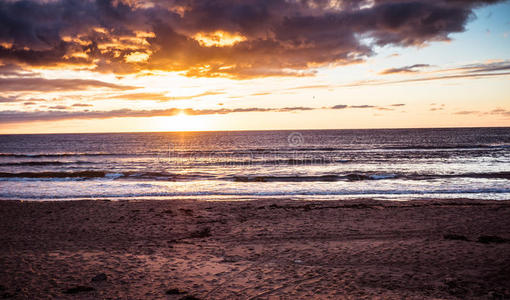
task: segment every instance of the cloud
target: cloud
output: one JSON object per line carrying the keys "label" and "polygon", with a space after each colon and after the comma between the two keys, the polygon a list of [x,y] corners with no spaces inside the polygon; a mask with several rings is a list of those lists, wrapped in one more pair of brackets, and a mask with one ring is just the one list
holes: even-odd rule
{"label": "cloud", "polygon": [[83,103],[76,103],[71,106],[73,107],[91,107],[94,105]]}
{"label": "cloud", "polygon": [[349,107],[348,105],[334,105],[336,106],[332,106],[331,109],[345,109]]}
{"label": "cloud", "polygon": [[214,95],[218,95],[225,94],[225,92],[221,91],[207,91],[205,92],[193,95],[183,96],[178,96],[170,97],[172,101],[173,100],[188,100],[192,99],[197,98]]}
{"label": "cloud", "polygon": [[510,69],[510,61],[505,61],[505,63],[498,63],[497,67],[493,64],[481,64],[460,66],[455,68],[439,70],[428,76],[416,77],[400,80],[365,80],[335,85],[309,85],[293,87],[292,90],[307,89],[323,89],[346,88],[368,86],[377,86],[399,84],[433,81],[460,79],[475,79],[493,77],[501,77],[510,76],[510,71],[505,73],[505,70]]}
{"label": "cloud", "polygon": [[510,117],[510,110],[505,109],[501,108],[497,108],[490,111],[459,111],[454,113],[454,114],[461,115],[474,115],[472,114],[481,115],[498,115],[506,117]]}
{"label": "cloud", "polygon": [[383,107],[375,107],[376,110],[383,111],[392,111],[395,109]]}
{"label": "cloud", "polygon": [[348,106],[351,108],[362,108],[360,109],[369,108],[374,108],[377,106],[369,105],[356,105],[354,106]]}
{"label": "cloud", "polygon": [[510,61],[506,60],[502,61],[494,62],[481,63],[465,65],[457,68],[451,69],[453,71],[465,71],[468,73],[492,72],[505,71],[506,71],[510,70]]}
{"label": "cloud", "polygon": [[453,113],[459,115],[465,115],[478,114],[482,113],[479,111],[460,111]]}
{"label": "cloud", "polygon": [[266,108],[248,108],[226,109],[211,109],[197,110],[189,108],[184,109],[172,108],[167,109],[143,110],[122,109],[107,111],[34,111],[30,112],[18,111],[0,111],[0,123],[18,123],[40,121],[55,121],[75,119],[103,119],[114,118],[139,117],[175,116],[176,115],[184,112],[185,114],[194,116],[199,115],[228,114],[242,112],[259,112],[278,111],[278,109]]}
{"label": "cloud", "polygon": [[[340,109],[372,109],[382,111],[391,111],[395,109],[385,107],[370,105],[344,105],[340,104],[342,105],[336,105],[325,109],[331,109],[335,110]],[[398,104],[397,106],[404,106],[399,104]],[[394,105],[389,105],[392,106],[396,106]]]}
{"label": "cloud", "polygon": [[15,102],[19,101],[19,98],[14,96],[10,96],[4,97],[6,96],[0,96],[0,103],[6,103]]}
{"label": "cloud", "polygon": [[54,106],[48,108],[56,110],[42,111],[0,111],[0,124],[18,123],[42,121],[57,121],[75,119],[103,119],[114,118],[137,117],[149,117],[174,116],[183,113],[193,116],[202,115],[222,115],[236,113],[263,112],[290,112],[309,111],[323,109],[329,110],[367,108],[378,110],[393,110],[388,108],[366,105],[351,106],[345,105],[334,105],[336,106],[318,108],[316,107],[294,107],[272,108],[262,108],[258,107],[238,108],[202,109],[183,108],[183,109],[176,108],[147,110],[140,110],[122,109],[107,111],[64,111],[70,107],[64,106]]}
{"label": "cloud", "polygon": [[492,110],[487,113],[487,114],[494,115],[500,115],[506,117],[510,117],[510,110],[506,109],[499,108]]}
{"label": "cloud", "polygon": [[425,68],[431,66],[428,64],[415,64],[413,65],[396,68],[392,68],[381,71],[379,74],[383,75],[399,73],[415,73],[419,71],[418,69]]}
{"label": "cloud", "polygon": [[166,93],[152,93],[142,92],[140,93],[131,93],[116,95],[108,97],[106,98],[108,99],[112,99],[133,100],[143,100],[162,101],[169,101],[173,98],[166,96]]}
{"label": "cloud", "polygon": [[115,84],[96,80],[84,79],[56,79],[34,78],[0,78],[0,91],[4,92],[13,91],[29,91],[33,92],[36,91],[40,92],[61,91],[86,90],[87,89],[99,89],[128,90],[139,88],[138,87]]}
{"label": "cloud", "polygon": [[278,109],[279,112],[290,112],[303,111],[307,111],[314,110],[317,108],[307,107],[286,107],[284,108]]}
{"label": "cloud", "polygon": [[238,79],[269,76],[309,76],[314,74],[313,68],[329,64],[341,65],[361,62],[374,54],[377,46],[420,46],[433,41],[447,41],[451,33],[464,32],[466,23],[474,17],[473,10],[479,6],[500,2],[496,0],[371,0],[352,0],[342,1],[308,0],[295,1],[283,0],[248,0],[244,1],[222,0],[155,0],[97,0],[93,1],[67,0],[42,1],[34,0],[1,1],[0,11],[0,61],[35,66],[73,65],[98,71],[122,74],[150,70],[179,71],[189,76],[206,77],[230,76]]}
{"label": "cloud", "polygon": [[257,93],[253,93],[249,96],[260,96],[271,95],[271,93],[269,92],[259,92]]}
{"label": "cloud", "polygon": [[60,110],[66,110],[71,108],[69,106],[61,105],[55,105],[57,106],[52,106],[48,107],[49,109]]}
{"label": "cloud", "polygon": [[111,99],[134,100],[148,100],[164,102],[168,101],[179,100],[188,100],[207,96],[225,94],[225,92],[221,91],[208,91],[194,95],[180,96],[167,96],[166,93],[149,93],[145,92],[137,93],[132,93],[116,95],[108,97],[107,99]]}
{"label": "cloud", "polygon": [[[14,95],[0,96],[0,103],[11,103],[24,101],[37,102],[46,101],[45,99],[39,98],[31,98],[33,97],[28,98],[24,98],[23,95],[19,95],[18,94]],[[2,89],[0,86],[0,90]],[[1,83],[1,79],[0,81]]]}
{"label": "cloud", "polygon": [[39,76],[39,73],[28,70],[25,69],[15,64],[9,63],[11,64],[4,64],[0,65],[0,77],[30,77]]}

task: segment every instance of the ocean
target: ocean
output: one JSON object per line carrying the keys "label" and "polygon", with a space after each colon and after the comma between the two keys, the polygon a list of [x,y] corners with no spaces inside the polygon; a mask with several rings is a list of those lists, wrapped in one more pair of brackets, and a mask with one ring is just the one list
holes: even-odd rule
{"label": "ocean", "polygon": [[201,200],[238,200],[270,198],[303,199],[303,200],[365,198],[400,200],[443,198],[510,199],[510,128],[459,128],[453,129],[329,130],[200,132],[73,134],[0,135],[0,199],[50,200],[99,199],[172,199],[191,198]]}

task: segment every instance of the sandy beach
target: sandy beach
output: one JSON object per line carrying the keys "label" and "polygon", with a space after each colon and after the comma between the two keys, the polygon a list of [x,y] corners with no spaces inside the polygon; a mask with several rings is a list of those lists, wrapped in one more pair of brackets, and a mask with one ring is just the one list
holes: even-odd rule
{"label": "sandy beach", "polygon": [[510,297],[510,201],[441,200],[399,202],[363,200],[311,202],[284,200],[268,200],[233,202],[211,202],[184,200],[160,201],[132,201],[88,201],[40,202],[0,201],[0,283],[0,297],[18,299],[183,299],[343,299],[376,298],[437,299],[504,299]]}

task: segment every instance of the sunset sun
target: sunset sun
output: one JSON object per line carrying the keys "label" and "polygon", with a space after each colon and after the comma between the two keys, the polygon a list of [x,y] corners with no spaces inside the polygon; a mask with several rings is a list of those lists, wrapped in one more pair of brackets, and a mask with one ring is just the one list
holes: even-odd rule
{"label": "sunset sun", "polygon": [[153,130],[158,131],[198,131],[207,129],[206,125],[209,123],[204,116],[191,116],[187,114],[183,111],[182,111],[177,114],[178,115],[166,117],[156,117],[152,118],[154,121]]}

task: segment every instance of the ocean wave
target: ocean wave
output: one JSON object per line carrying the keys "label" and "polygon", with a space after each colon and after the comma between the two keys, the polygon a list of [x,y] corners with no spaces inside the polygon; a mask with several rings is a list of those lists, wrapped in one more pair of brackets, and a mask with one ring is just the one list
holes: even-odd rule
{"label": "ocean wave", "polygon": [[395,174],[370,174],[372,175],[362,174],[353,173],[351,174],[340,175],[332,174],[321,175],[311,176],[234,176],[233,180],[237,182],[314,182],[321,181],[325,182],[344,181],[351,181],[374,180],[386,179],[395,178],[399,176]]}
{"label": "ocean wave", "polygon": [[104,171],[88,170],[86,171],[73,171],[65,172],[67,171],[55,172],[22,172],[16,173],[0,172],[0,181],[6,181],[13,180],[11,181],[32,180],[51,180],[53,179],[61,181],[62,179],[75,180],[100,179],[112,180],[121,179],[155,180],[169,181],[201,179],[212,178],[212,175],[202,174],[176,174],[165,172],[112,172]]}
{"label": "ocean wave", "polygon": [[494,172],[492,173],[472,173],[450,174],[376,174],[362,173],[336,174],[330,174],[311,176],[306,175],[302,176],[284,176],[234,176],[233,180],[237,182],[323,182],[346,181],[382,180],[400,179],[403,180],[430,180],[448,178],[473,178],[496,179],[510,179],[510,172]]}
{"label": "ocean wave", "polygon": [[462,195],[477,194],[481,194],[485,195],[492,194],[510,194],[510,189],[506,188],[470,188],[466,189],[433,189],[429,190],[413,189],[378,189],[356,190],[335,190],[323,191],[319,190],[277,191],[196,191],[158,191],[154,192],[144,191],[135,191],[120,193],[113,192],[91,193],[48,194],[22,194],[4,193],[0,192],[0,198],[7,199],[35,199],[39,200],[46,199],[75,199],[128,198],[157,197],[195,197],[199,196],[208,197],[219,197],[223,196],[242,197],[288,197],[311,196],[321,196],[325,197],[340,196],[361,196],[365,197],[382,196],[435,197],[438,195],[451,195],[459,197]]}
{"label": "ocean wave", "polygon": [[54,166],[72,164],[90,164],[93,162],[81,161],[19,161],[21,162],[16,162],[0,163],[0,166]]}
{"label": "ocean wave", "polygon": [[123,156],[134,155],[136,154],[118,153],[95,152],[88,153],[37,153],[33,154],[25,153],[0,153],[0,157],[23,158],[57,158],[65,157],[88,156]]}
{"label": "ocean wave", "polygon": [[87,171],[65,172],[53,172],[50,171],[46,172],[24,172],[16,173],[0,172],[0,178],[30,178],[35,179],[40,178],[44,179],[57,178],[102,178],[109,173],[102,171]]}
{"label": "ocean wave", "polygon": [[505,149],[510,147],[510,145],[497,145],[489,144],[491,145],[483,144],[477,145],[445,145],[441,146],[421,145],[397,146],[386,146],[380,147],[380,149],[393,150],[460,150],[467,149],[465,150],[482,149]]}
{"label": "ocean wave", "polygon": [[36,158],[94,156],[145,156],[147,155],[160,157],[171,156],[197,156],[208,155],[221,156],[265,154],[277,154],[309,152],[347,152],[352,151],[354,152],[394,150],[400,151],[441,150],[505,150],[510,149],[510,144],[478,144],[474,145],[462,144],[457,145],[405,145],[370,145],[365,147],[347,146],[335,146],[335,145],[320,147],[292,147],[277,145],[273,147],[261,148],[243,148],[221,149],[178,149],[149,151],[135,152],[131,153],[125,152],[73,152],[51,153],[0,153],[0,157],[25,158]]}
{"label": "ocean wave", "polygon": [[350,182],[372,180],[391,180],[395,179],[406,180],[428,180],[458,178],[506,179],[510,181],[510,172],[467,173],[451,174],[429,174],[407,173],[398,174],[388,173],[374,173],[358,172],[339,174],[299,175],[226,175],[221,176],[216,174],[200,172],[202,173],[195,172],[186,174],[178,173],[142,171],[140,172],[118,172],[95,170],[88,170],[84,171],[60,171],[26,172],[13,173],[5,172],[0,172],[0,181],[13,180],[21,180],[25,179],[32,180],[48,180],[55,179],[60,180],[64,179],[75,180],[101,179],[110,180],[143,180],[166,181],[219,180],[241,182],[325,182],[346,181]]}

